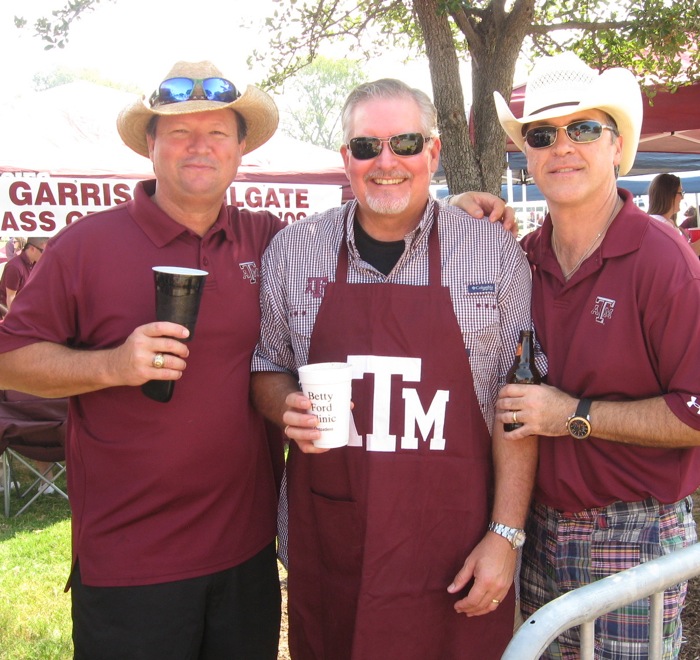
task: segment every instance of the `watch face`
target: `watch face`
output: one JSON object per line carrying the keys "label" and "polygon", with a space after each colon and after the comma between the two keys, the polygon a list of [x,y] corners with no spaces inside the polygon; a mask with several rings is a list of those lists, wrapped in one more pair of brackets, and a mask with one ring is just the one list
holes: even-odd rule
{"label": "watch face", "polygon": [[575,439],[584,439],[588,437],[591,431],[591,425],[587,420],[581,417],[575,417],[570,420],[568,426],[569,432]]}
{"label": "watch face", "polygon": [[519,548],[523,546],[525,542],[526,536],[525,532],[522,530],[518,530],[514,536],[512,543],[515,548]]}

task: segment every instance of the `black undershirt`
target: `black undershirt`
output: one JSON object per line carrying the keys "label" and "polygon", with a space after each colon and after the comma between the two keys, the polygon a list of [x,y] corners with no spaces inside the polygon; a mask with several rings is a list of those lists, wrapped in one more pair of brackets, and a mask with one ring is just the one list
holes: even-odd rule
{"label": "black undershirt", "polygon": [[365,232],[356,218],[354,221],[354,231],[355,243],[358,251],[363,260],[370,264],[383,274],[388,275],[394,267],[402,255],[405,250],[405,240],[391,241],[380,241],[375,239]]}

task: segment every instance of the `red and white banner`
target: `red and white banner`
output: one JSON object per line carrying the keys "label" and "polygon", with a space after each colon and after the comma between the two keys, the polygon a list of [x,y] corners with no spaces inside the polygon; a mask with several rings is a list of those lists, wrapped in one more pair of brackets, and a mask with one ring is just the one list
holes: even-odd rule
{"label": "red and white banner", "polygon": [[[86,214],[93,213],[130,200],[138,180],[130,179],[34,177],[21,173],[3,173],[0,177],[0,236],[51,236]],[[242,208],[254,210],[266,210],[280,217],[282,221],[289,223],[341,204],[342,190],[340,186],[326,185],[270,184],[234,182],[227,193],[226,203]]]}

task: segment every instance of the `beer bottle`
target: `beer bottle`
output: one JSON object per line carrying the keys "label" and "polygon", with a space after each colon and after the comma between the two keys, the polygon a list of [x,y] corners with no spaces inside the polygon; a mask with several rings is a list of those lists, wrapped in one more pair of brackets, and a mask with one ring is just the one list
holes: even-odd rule
{"label": "beer bottle", "polygon": [[[523,384],[540,384],[541,380],[541,376],[535,363],[533,339],[533,334],[531,330],[520,330],[520,337],[513,364],[508,372],[506,379],[506,383]],[[505,432],[509,432],[521,427],[523,423],[504,423]]]}

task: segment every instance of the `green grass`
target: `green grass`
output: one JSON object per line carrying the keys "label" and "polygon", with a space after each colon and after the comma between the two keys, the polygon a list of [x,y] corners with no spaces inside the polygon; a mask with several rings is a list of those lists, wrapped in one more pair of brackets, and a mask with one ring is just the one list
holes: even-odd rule
{"label": "green grass", "polygon": [[[70,595],[63,591],[70,569],[70,510],[67,500],[57,495],[41,496],[26,512],[17,517],[6,518],[0,511],[0,660],[64,660],[72,658]],[[19,497],[12,491],[12,514],[21,507]],[[17,471],[21,484],[29,483],[29,479],[19,467]]]}

